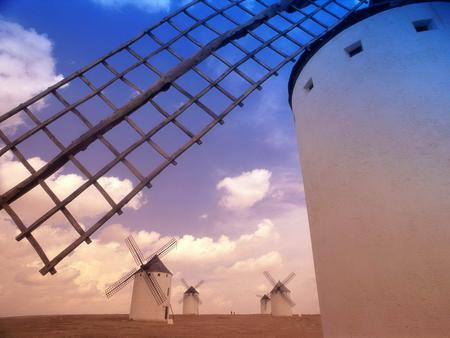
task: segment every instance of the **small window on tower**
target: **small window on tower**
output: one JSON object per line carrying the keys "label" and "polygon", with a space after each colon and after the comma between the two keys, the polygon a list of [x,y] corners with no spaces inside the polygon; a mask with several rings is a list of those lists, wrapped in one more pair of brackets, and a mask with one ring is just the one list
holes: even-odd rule
{"label": "small window on tower", "polygon": [[312,78],[310,78],[306,83],[304,87],[304,89],[306,92],[310,92],[314,87],[314,84]]}
{"label": "small window on tower", "polygon": [[160,276],[160,273],[158,273],[157,276]]}
{"label": "small window on tower", "polygon": [[433,19],[426,19],[424,20],[418,20],[413,22],[413,25],[417,33],[418,32],[423,32],[428,31],[434,29]]}
{"label": "small window on tower", "polygon": [[345,48],[345,50],[349,57],[352,57],[362,52],[363,50],[362,42],[360,40],[352,44]]}

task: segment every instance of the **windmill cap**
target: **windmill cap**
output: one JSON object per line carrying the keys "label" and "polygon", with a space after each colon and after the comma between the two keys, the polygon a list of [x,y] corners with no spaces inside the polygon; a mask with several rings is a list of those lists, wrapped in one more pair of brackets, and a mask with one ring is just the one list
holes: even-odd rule
{"label": "windmill cap", "polygon": [[278,281],[276,285],[274,287],[270,292],[271,294],[279,292],[284,293],[291,292],[284,284],[279,281]]}
{"label": "windmill cap", "polygon": [[188,288],[184,293],[185,294],[199,294],[199,292],[192,286]]}
{"label": "windmill cap", "polygon": [[144,263],[143,270],[145,270],[147,272],[156,272],[165,273],[173,275],[163,263],[158,256],[154,256],[150,261],[145,264]]}
{"label": "windmill cap", "polygon": [[271,299],[266,295],[263,295],[265,296],[261,297],[261,301],[266,301]]}

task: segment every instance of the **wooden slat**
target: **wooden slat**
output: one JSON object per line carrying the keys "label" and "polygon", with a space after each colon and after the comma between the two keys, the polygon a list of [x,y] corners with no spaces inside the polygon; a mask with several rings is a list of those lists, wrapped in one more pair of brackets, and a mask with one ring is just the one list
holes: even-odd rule
{"label": "wooden slat", "polygon": [[[320,5],[313,11],[297,22],[292,22],[287,29],[276,28],[274,37],[266,40],[259,37],[252,31],[286,9],[296,10],[290,6],[302,2],[297,0],[282,0],[255,15],[245,23],[234,28],[214,39],[204,46],[197,42],[201,49],[192,56],[183,60],[170,45],[174,42],[164,44],[150,31],[145,33],[160,45],[159,49],[168,51],[178,59],[179,63],[165,74],[161,74],[148,60],[148,56],[141,56],[128,45],[120,50],[130,53],[138,61],[120,73],[113,68],[106,58],[99,63],[112,73],[115,77],[97,88],[81,73],[77,75],[93,92],[73,104],[64,104],[64,109],[8,144],[2,149],[3,153],[15,146],[38,130],[44,130],[48,124],[63,116],[67,111],[77,112],[77,106],[95,96],[101,98],[114,112],[107,118],[94,126],[88,126],[89,130],[64,148],[53,160],[1,196],[0,208],[9,208],[9,204],[18,199],[58,170],[66,163],[75,159],[74,155],[83,150],[121,122],[126,121],[139,134],[140,138],[120,153],[112,147],[115,158],[93,175],[89,175],[87,181],[43,215],[34,223],[27,228],[22,223],[20,238],[32,238],[32,232],[55,213],[64,208],[90,186],[98,184],[98,180],[119,163],[124,161],[128,155],[144,143],[153,142],[152,137],[169,124],[177,124],[178,119],[191,105],[196,104],[211,116],[212,120],[195,135],[180,123],[177,127],[186,129],[185,134],[190,138],[172,154],[167,154],[157,145],[162,162],[145,176],[138,174],[138,184],[123,198],[118,202],[110,205],[111,209],[69,245],[49,261],[44,254],[44,267],[40,270],[42,274],[54,271],[54,267],[126,205],[146,186],[193,145],[201,142],[201,138],[218,124],[223,122],[224,118],[237,107],[242,105],[245,99],[268,79],[276,75],[280,69],[300,55],[307,46],[293,42],[299,49],[289,54],[271,45],[280,38],[285,36],[294,29],[298,28],[308,35],[311,40],[319,39],[324,32],[311,34],[301,24],[310,19],[324,7],[337,1],[332,0]],[[125,105],[117,109],[102,91],[117,80],[122,82],[141,93]],[[131,114],[144,105],[150,103],[166,118],[146,133],[130,118]],[[189,100],[173,112],[167,112],[153,100],[155,96],[168,89],[172,86]],[[140,65],[144,65],[161,77],[151,87],[143,91],[126,77],[127,73]],[[194,71],[208,82],[208,86],[195,95],[191,94],[174,81],[190,70]],[[220,114],[214,113],[209,107],[202,105],[201,98],[213,89],[215,88],[232,101]],[[215,56],[228,67],[219,77],[213,80],[196,67],[211,55]],[[249,87],[237,95],[233,95],[220,86],[220,82],[234,72],[243,77],[249,83]],[[257,80],[252,79],[238,68],[249,60],[254,60],[268,71]],[[229,43],[245,54],[242,58],[232,64],[216,53],[219,49]],[[269,48],[282,57],[275,67],[269,66],[256,55],[265,48]],[[249,33],[262,44],[249,52],[236,41]],[[206,21],[194,18],[196,26],[203,25],[214,32],[214,27]],[[219,10],[213,8],[214,15],[222,15],[228,19],[223,8]],[[176,35],[183,36],[193,41],[188,29]],[[344,18],[361,6],[361,1],[351,9]],[[240,4],[242,0],[234,1],[233,5]],[[175,27],[170,19],[165,21]],[[187,9],[183,14],[190,15]],[[83,120],[81,112],[78,117]]]}

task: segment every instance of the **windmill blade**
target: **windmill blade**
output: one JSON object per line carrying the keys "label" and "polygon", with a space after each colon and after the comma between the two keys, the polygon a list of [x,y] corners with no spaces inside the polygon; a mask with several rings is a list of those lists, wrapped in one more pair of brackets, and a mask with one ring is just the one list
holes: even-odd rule
{"label": "windmill blade", "polygon": [[156,278],[151,274],[148,275],[148,276],[152,281],[158,293],[159,298],[164,302],[167,300],[167,297]]}
{"label": "windmill blade", "polygon": [[164,256],[174,248],[176,247],[177,243],[177,239],[175,238],[171,238],[168,242],[154,253],[147,258],[146,261],[150,261],[153,257],[157,256],[161,258],[162,257]]}
{"label": "windmill blade", "polygon": [[144,258],[142,253],[137,244],[131,234],[130,236],[125,239],[125,242],[135,261],[138,266],[140,266],[144,265]]}
{"label": "windmill blade", "polygon": [[258,295],[257,293],[256,297],[261,298],[264,296],[262,295]]}
{"label": "windmill blade", "polygon": [[197,294],[193,294],[193,296],[200,305],[202,304],[202,303],[198,295]]}
{"label": "windmill blade", "polygon": [[[130,201],[141,198],[145,187],[151,188],[151,182],[195,144],[202,145],[202,138],[237,107],[241,107],[249,95],[262,88],[262,84],[292,62],[308,47],[367,2],[367,0],[320,0],[315,1],[281,0],[270,5],[261,0],[256,0],[257,6],[248,5],[246,0],[222,1],[193,0],[126,43],[8,112],[0,116],[0,161],[8,161],[23,167],[29,175],[14,184],[0,196],[0,210],[4,209],[20,230],[16,240],[27,239],[44,262],[41,274],[56,273],[55,266],[84,242],[90,243],[90,237],[116,214],[120,214]],[[70,224],[79,236],[50,259],[32,233],[56,216],[60,226]],[[84,203],[87,195],[94,195],[107,206],[85,229],[80,224],[86,215],[74,215],[72,206]],[[36,191],[51,199],[51,207],[31,220],[14,202],[33,197]],[[71,188],[68,195],[58,195],[54,179],[62,173],[78,175],[82,184]],[[113,176],[122,176],[134,184],[119,196],[106,183]],[[192,120],[197,125],[191,130],[181,121],[194,113],[202,114],[209,120],[204,123]],[[169,132],[169,139],[185,138],[173,148],[155,140],[155,136]],[[41,168],[33,167],[31,158],[47,159]],[[115,69],[116,58],[128,60],[124,69]],[[260,32],[259,27],[265,27],[274,33],[269,36]],[[144,169],[135,158],[149,159]],[[150,125],[149,116],[163,119]],[[125,140],[128,145],[118,148],[117,143]],[[34,147],[31,156],[29,147],[38,143],[40,148]],[[149,79],[144,85],[135,78]],[[19,122],[20,128],[6,128]],[[283,25],[277,27],[274,21],[283,21]],[[111,158],[101,161],[99,154]],[[94,166],[92,158],[96,157],[98,166]],[[133,98],[120,102],[119,97]],[[236,79],[243,85],[236,88]],[[233,16],[232,11],[239,12],[239,16]],[[74,132],[70,135],[66,132],[69,128]],[[175,100],[182,105],[172,105]],[[203,32],[199,39],[198,30]]]}
{"label": "windmill blade", "polygon": [[157,256],[160,258],[166,255],[167,254],[177,246],[177,242],[178,242],[176,238],[171,238],[171,240],[162,248],[158,251]]}
{"label": "windmill blade", "polygon": [[202,280],[198,282],[194,287],[196,289],[200,287],[200,286],[204,284],[204,280]]}
{"label": "windmill blade", "polygon": [[105,293],[108,299],[109,298],[110,298],[119,291],[126,286],[129,282],[133,280],[136,274],[142,270],[138,269],[134,269],[129,272],[123,276],[117,281],[106,288]]}
{"label": "windmill blade", "polygon": [[275,280],[270,274],[268,271],[264,271],[263,273],[267,280],[274,286],[277,284]]}
{"label": "windmill blade", "polygon": [[287,276],[281,283],[284,285],[288,284],[296,275],[293,271],[292,273]]}
{"label": "windmill blade", "polygon": [[183,284],[186,288],[187,290],[190,286],[189,285],[184,278],[182,278],[180,279]]}
{"label": "windmill blade", "polygon": [[157,303],[159,305],[163,304],[166,300],[167,299],[164,294],[162,294],[159,284],[152,276],[144,271],[144,279],[150,291]]}
{"label": "windmill blade", "polygon": [[287,294],[283,293],[281,295],[288,304],[292,307],[296,305]]}

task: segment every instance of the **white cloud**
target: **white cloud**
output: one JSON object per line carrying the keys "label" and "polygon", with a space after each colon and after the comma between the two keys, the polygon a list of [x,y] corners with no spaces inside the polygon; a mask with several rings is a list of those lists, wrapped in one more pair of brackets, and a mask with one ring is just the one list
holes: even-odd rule
{"label": "white cloud", "polygon": [[[281,279],[294,270],[298,276],[288,285],[297,304],[294,310],[298,313],[317,313],[318,305],[305,207],[298,207],[273,218],[247,222],[248,230],[235,237],[224,235],[214,237],[185,234],[180,236],[177,248],[164,257],[164,262],[174,274],[172,286],[172,303],[175,313],[180,313],[181,306],[178,302],[184,289],[180,281],[181,276],[194,283],[203,278],[206,282],[200,290],[203,303],[201,313],[228,313],[232,310],[242,313],[254,313],[258,311],[258,300],[254,295],[269,291],[270,286],[261,273],[266,269],[277,279]],[[16,226],[7,220],[5,211],[0,211],[0,270],[9,272],[0,279],[0,304],[13,304],[8,308],[0,307],[0,316],[55,313],[128,313],[132,286],[128,286],[108,301],[103,294],[105,286],[116,280],[136,265],[122,240],[131,233],[145,254],[152,252],[166,242],[169,238],[156,231],[142,230],[133,230],[121,224],[115,224],[103,227],[90,245],[83,244],[57,266],[58,272],[55,276],[42,276],[37,272],[43,264],[26,241],[16,242],[13,237],[17,234]],[[45,226],[40,238],[46,251],[53,254],[61,247],[61,243],[70,240],[73,230],[54,226]]]}
{"label": "white cloud", "polygon": [[170,9],[172,1],[170,0],[92,0],[93,2],[109,8],[120,9],[124,7],[132,6],[150,12],[160,11],[161,10],[166,11]]}
{"label": "white cloud", "polygon": [[233,177],[227,177],[221,180],[217,185],[217,189],[224,190],[224,194],[219,203],[226,208],[233,210],[243,210],[251,207],[266,197],[270,187],[270,179],[272,174],[269,170],[263,169],[254,169],[254,170],[242,173],[241,175]]}
{"label": "white cloud", "polygon": [[[13,209],[19,214],[24,221],[30,221],[35,220],[54,205],[48,196],[42,188],[38,186],[12,204]],[[68,206],[68,208],[77,218],[94,217],[109,210],[110,206],[99,193],[96,188],[89,188],[72,202]],[[0,192],[5,192],[18,183],[27,178],[30,174],[26,168],[18,161],[14,159],[11,153],[7,153],[0,158]],[[57,172],[51,176],[45,181],[53,192],[61,199],[66,197],[85,182],[86,178],[73,173],[64,174]],[[110,176],[100,177],[99,182],[116,202],[120,200],[134,187],[131,180]],[[138,193],[125,207],[136,210],[146,203],[145,197],[142,193]],[[29,159],[30,164],[36,168],[43,166],[47,163],[38,157],[34,157]],[[60,215],[48,221],[53,224],[59,224],[63,218]]]}
{"label": "white cloud", "polygon": [[[0,115],[8,111],[56,82],[62,80],[62,75],[58,75],[55,70],[55,61],[52,56],[52,51],[53,47],[51,41],[44,35],[38,34],[33,28],[28,30],[16,23],[10,22],[0,18]],[[18,114],[2,123],[3,127],[13,128],[24,122]],[[43,105],[34,107],[38,109]]]}
{"label": "white cloud", "polygon": [[[58,272],[55,276],[41,276],[38,271],[42,263],[26,241],[17,242],[13,239],[17,231],[12,223],[6,220],[0,211],[0,249],[0,269],[7,269],[8,273],[0,281],[0,289],[8,291],[0,294],[0,304],[14,304],[9,308],[0,307],[0,316],[6,315],[40,313],[108,313],[127,312],[131,291],[128,286],[109,301],[104,297],[104,288],[136,265],[122,240],[132,233],[144,253],[149,254],[169,240],[157,232],[133,231],[118,223],[104,228],[90,245],[81,245],[76,251],[57,266]],[[263,244],[271,243],[276,233],[273,224],[264,221],[253,231],[233,239],[223,235],[216,239],[209,237],[197,237],[190,235],[183,235],[179,240],[177,248],[167,255],[164,260],[168,267],[175,275],[173,283],[173,304],[179,312],[177,301],[184,290],[178,287],[180,275],[193,281],[205,278],[206,282],[201,290],[204,301],[203,311],[214,312],[228,312],[230,304],[234,304],[239,301],[240,296],[224,291],[232,285],[231,289],[239,289],[240,279],[235,278],[236,273],[261,280],[261,276],[255,273],[258,269],[275,268],[282,260],[280,253],[273,250],[266,252]],[[71,230],[48,225],[42,235],[42,244],[46,251],[54,254],[71,235]],[[258,283],[248,280],[246,287],[256,289]]]}
{"label": "white cloud", "polygon": [[275,251],[270,252],[257,258],[251,258],[238,261],[229,267],[225,268],[220,268],[216,269],[216,272],[239,274],[252,272],[254,273],[258,273],[272,267],[282,264],[282,258],[279,252]]}

